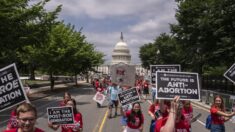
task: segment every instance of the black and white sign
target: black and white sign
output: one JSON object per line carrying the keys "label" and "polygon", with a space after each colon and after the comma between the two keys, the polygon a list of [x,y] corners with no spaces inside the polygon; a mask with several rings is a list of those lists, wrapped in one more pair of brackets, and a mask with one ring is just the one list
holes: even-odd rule
{"label": "black and white sign", "polygon": [[141,100],[140,99],[140,98],[138,93],[136,89],[137,88],[130,88],[132,89],[128,89],[124,91],[123,91],[120,93],[118,95],[119,100],[122,105],[123,106],[127,105],[131,103],[133,103]]}
{"label": "black and white sign", "polygon": [[224,77],[225,77],[229,80],[235,84],[235,63],[224,73]]}
{"label": "black and white sign", "polygon": [[1,69],[0,70],[0,111],[2,111],[12,107],[21,103],[25,101],[28,101],[28,99],[25,92],[22,84],[19,77],[18,72],[16,68],[15,64],[12,64],[8,66]]}
{"label": "black and white sign", "polygon": [[48,121],[54,125],[57,124],[74,124],[73,108],[71,107],[49,107],[48,109],[47,107]]}
{"label": "black and white sign", "polygon": [[156,86],[157,90],[156,94],[156,98],[161,99],[173,99],[176,95],[179,96],[180,96],[181,100],[200,100],[200,89],[198,75],[197,73],[181,72],[156,72]]}
{"label": "black and white sign", "polygon": [[150,65],[151,77],[151,84],[155,84],[156,82],[155,83],[156,77],[156,71],[161,71],[176,72],[180,72],[181,70],[181,69],[180,65]]}

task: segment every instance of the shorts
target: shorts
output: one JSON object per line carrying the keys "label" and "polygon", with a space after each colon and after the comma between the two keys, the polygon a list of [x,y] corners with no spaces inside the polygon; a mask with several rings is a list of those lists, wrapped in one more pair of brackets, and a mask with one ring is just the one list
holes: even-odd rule
{"label": "shorts", "polygon": [[144,88],[143,90],[143,94],[149,94],[149,89],[148,88]]}
{"label": "shorts", "polygon": [[225,132],[225,126],[222,124],[211,124],[211,132]]}
{"label": "shorts", "polygon": [[109,102],[109,106],[113,107],[113,104],[116,108],[118,105],[118,100],[112,100]]}

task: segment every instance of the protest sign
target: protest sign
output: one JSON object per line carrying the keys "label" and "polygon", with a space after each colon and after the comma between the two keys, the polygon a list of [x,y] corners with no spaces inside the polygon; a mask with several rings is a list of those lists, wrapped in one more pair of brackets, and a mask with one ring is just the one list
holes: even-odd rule
{"label": "protest sign", "polygon": [[112,65],[111,68],[110,73],[111,71],[111,76],[112,82],[117,84],[120,85],[134,86],[135,84],[135,66],[131,65],[129,65],[122,63],[117,63],[119,64]]}
{"label": "protest sign", "polygon": [[181,70],[181,69],[180,65],[174,64],[176,65],[150,65],[151,77],[151,84],[155,84],[156,82],[155,83],[156,77],[156,71],[161,71],[176,72],[180,72]]}
{"label": "protest sign", "polygon": [[105,100],[106,96],[105,98],[105,95],[99,92],[97,92],[93,98],[93,100],[97,102],[102,105]]}
{"label": "protest sign", "polygon": [[133,103],[141,100],[140,99],[140,98],[138,93],[136,89],[137,88],[130,88],[132,89],[128,89],[124,91],[123,91],[120,93],[118,95],[119,100],[122,106],[129,105],[127,104]]}
{"label": "protest sign", "polygon": [[71,107],[67,107],[67,106],[65,107],[48,107],[47,110],[48,118],[48,122],[52,123],[53,125],[62,124],[72,124],[74,123],[73,108]]}
{"label": "protest sign", "polygon": [[200,100],[200,89],[198,75],[197,73],[181,72],[161,72],[157,71],[156,74],[156,98],[161,99],[172,99],[176,96],[180,96],[181,100]]}
{"label": "protest sign", "polygon": [[231,82],[235,83],[235,63],[224,73],[224,77],[231,81]]}
{"label": "protest sign", "polygon": [[22,84],[19,77],[18,72],[16,68],[15,64],[12,64],[8,66],[1,69],[0,70],[0,111],[2,111],[12,107],[21,103],[25,101],[27,101],[29,102],[25,92]]}

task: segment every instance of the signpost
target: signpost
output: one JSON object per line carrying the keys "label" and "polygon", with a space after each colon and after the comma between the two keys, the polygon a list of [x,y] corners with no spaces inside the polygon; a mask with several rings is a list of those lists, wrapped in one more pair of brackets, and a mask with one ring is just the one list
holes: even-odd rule
{"label": "signpost", "polygon": [[62,124],[74,124],[73,108],[71,107],[49,107],[48,109],[47,107],[48,121],[49,122],[53,124],[53,125]]}
{"label": "signpost", "polygon": [[235,84],[235,63],[224,73],[224,77],[225,77],[229,80]]}
{"label": "signpost", "polygon": [[15,64],[12,64],[8,66],[1,69],[0,70],[0,111],[4,111],[5,110],[21,103],[26,101],[30,102],[29,101],[24,90],[24,88],[20,80],[18,72],[16,68]]}
{"label": "signpost", "polygon": [[133,103],[141,100],[140,99],[140,98],[138,93],[136,89],[137,88],[130,88],[132,89],[128,89],[124,91],[123,91],[120,93],[118,95],[119,100],[122,105],[123,106],[127,105],[131,103]]}
{"label": "signpost", "polygon": [[197,73],[181,72],[156,72],[156,98],[161,99],[172,99],[176,96],[180,96],[181,100],[200,100],[200,91],[198,74]]}
{"label": "signpost", "polygon": [[155,84],[156,82],[155,83],[156,77],[156,71],[161,71],[176,72],[180,72],[181,70],[181,69],[180,65],[174,64],[176,65],[150,65],[151,77],[151,84]]}
{"label": "signpost", "polygon": [[112,82],[117,84],[120,85],[125,85],[134,87],[135,83],[135,66],[131,65],[128,65],[123,63],[119,63],[119,64],[112,65],[111,68],[111,76]]}

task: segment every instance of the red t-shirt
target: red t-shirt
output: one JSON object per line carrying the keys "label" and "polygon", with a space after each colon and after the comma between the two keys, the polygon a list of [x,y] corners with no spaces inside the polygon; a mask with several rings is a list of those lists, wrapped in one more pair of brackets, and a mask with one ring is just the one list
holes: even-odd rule
{"label": "red t-shirt", "polygon": [[160,132],[160,130],[165,124],[168,118],[169,117],[161,117],[156,121],[155,128],[155,132]]}
{"label": "red t-shirt", "polygon": [[95,84],[96,90],[99,86],[99,81],[96,81]]}
{"label": "red t-shirt", "polygon": [[59,106],[66,106],[66,104],[65,100],[61,100],[63,101],[59,102]]}
{"label": "red t-shirt", "polygon": [[145,89],[148,89],[148,83],[145,82],[143,86]]}
{"label": "red t-shirt", "polygon": [[[138,129],[144,122],[144,117],[142,113],[141,116],[142,117],[138,117],[137,115],[134,116],[135,122],[134,123],[128,120],[127,124],[128,127],[134,129]],[[130,110],[126,112],[126,115],[127,119],[129,119],[131,114],[131,110]]]}
{"label": "red t-shirt", "polygon": [[83,125],[82,116],[80,112],[78,112],[78,113],[74,115],[75,124],[72,124],[62,125],[62,132],[78,132],[80,131],[75,128],[83,128]]}
{"label": "red t-shirt", "polygon": [[[185,119],[188,123],[189,125],[190,123],[190,122],[193,117],[193,109],[191,105],[187,110],[185,107],[183,107],[181,112],[183,115]],[[190,124],[190,126],[191,126],[191,125]]]}
{"label": "red t-shirt", "polygon": [[[6,130],[3,132],[18,132],[17,128],[13,128],[15,129]],[[38,128],[37,129],[36,127],[34,132],[44,132],[44,131]]]}
{"label": "red t-shirt", "polygon": [[101,92],[101,94],[104,90],[104,88],[100,87],[99,86],[96,90],[98,91],[96,92]]}
{"label": "red t-shirt", "polygon": [[[181,122],[176,123],[175,126],[175,132],[190,132],[189,129],[190,131],[190,127],[187,121],[183,119],[181,120],[179,121]],[[155,126],[155,132],[160,132],[161,128],[166,124],[168,117],[165,117],[158,119]]]}
{"label": "red t-shirt", "polygon": [[190,132],[190,124],[189,126],[188,121],[184,120],[180,120],[179,122],[175,124],[175,132]]}
{"label": "red t-shirt", "polygon": [[216,107],[212,106],[210,110],[212,119],[212,124],[224,124],[225,120],[223,116],[218,115],[217,112],[219,111]]}
{"label": "red t-shirt", "polygon": [[158,110],[160,109],[159,104],[154,104],[156,103],[152,104],[151,104],[149,108],[149,111],[153,113],[153,114]]}
{"label": "red t-shirt", "polygon": [[11,129],[19,127],[18,126],[17,118],[16,113],[14,108],[11,113],[11,115],[7,125],[7,127]]}

